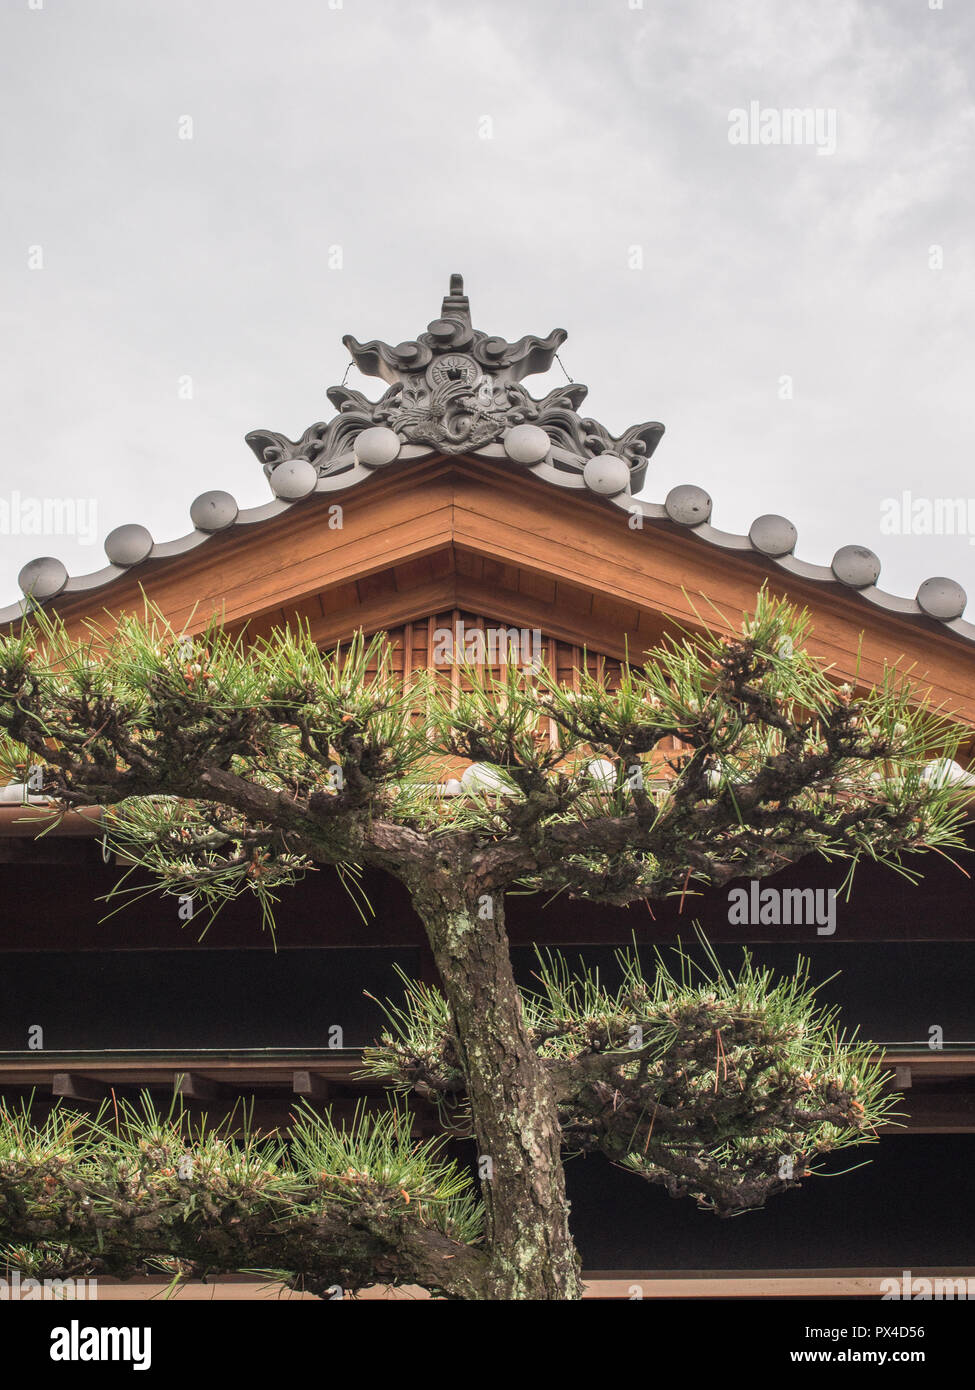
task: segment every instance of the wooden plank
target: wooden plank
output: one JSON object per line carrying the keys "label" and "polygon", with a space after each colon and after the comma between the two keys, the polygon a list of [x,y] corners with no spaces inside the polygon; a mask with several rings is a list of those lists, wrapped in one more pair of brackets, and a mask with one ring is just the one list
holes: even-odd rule
{"label": "wooden plank", "polygon": [[640,613],[637,607],[619,602],[604,594],[594,593],[591,600],[591,614],[594,620],[601,623],[615,631],[628,633],[637,631]]}
{"label": "wooden plank", "polygon": [[556,582],[549,577],[536,572],[521,568],[518,573],[518,589],[519,593],[543,603],[555,604],[557,596],[557,589]]}
{"label": "wooden plank", "polygon": [[[404,518],[366,533],[355,543],[325,551],[295,555],[290,543],[286,553],[260,560],[255,573],[244,560],[207,579],[211,591],[200,596],[199,617],[210,603],[222,606],[229,620],[253,611],[255,606],[284,606],[321,589],[327,583],[356,581],[366,575],[384,571],[415,556],[434,552],[450,542],[450,508],[446,508],[412,518]],[[197,618],[191,619],[192,603],[176,608],[179,620],[188,622],[190,630],[197,630]]]}
{"label": "wooden plank", "polygon": [[[584,1300],[613,1299],[749,1299],[760,1298],[879,1299],[885,1288],[884,1281],[893,1279],[900,1288],[903,1270],[880,1267],[866,1270],[750,1271],[711,1271],[662,1273],[654,1270],[620,1271],[583,1271]],[[270,1285],[245,1275],[225,1275],[183,1285],[175,1295],[177,1301],[248,1301],[267,1300]],[[167,1290],[168,1281],[159,1275],[124,1281],[98,1276],[98,1302],[158,1300]],[[369,1301],[426,1301],[431,1294],[418,1286],[377,1285],[357,1292],[357,1298]],[[975,1266],[912,1270],[912,1278],[966,1279],[975,1295]],[[281,1288],[275,1296],[287,1301],[317,1301],[314,1295]]]}
{"label": "wooden plank", "polygon": [[466,577],[479,580],[483,578],[484,564],[484,556],[459,548],[455,548],[457,573]]}
{"label": "wooden plank", "polygon": [[[894,1279],[900,1287],[903,1270],[878,1269],[863,1273],[854,1273],[839,1269],[831,1271],[782,1271],[680,1272],[664,1274],[654,1271],[584,1273],[585,1298],[644,1300],[649,1299],[699,1298],[716,1299],[792,1298],[861,1298],[878,1299],[884,1290],[884,1280]],[[973,1278],[974,1269],[954,1276]],[[939,1269],[938,1276],[945,1277],[945,1271]]]}
{"label": "wooden plank", "polygon": [[[276,1123],[287,1124],[287,1093],[337,1103],[342,1113],[351,1115],[351,1100],[336,1099],[336,1086],[346,1094],[369,1096],[382,1091],[381,1079],[361,1079],[361,1051],[351,1048],[336,1058],[284,1050],[280,1057],[247,1057],[245,1052],[229,1052],[222,1058],[208,1056],[202,1073],[194,1054],[113,1055],[111,1051],[69,1056],[37,1054],[0,1055],[0,1088],[51,1086],[53,1096],[95,1103],[108,1095],[111,1087],[168,1087],[190,1101],[217,1103],[229,1108],[238,1095],[254,1095],[263,1121],[273,1110]],[[905,1101],[905,1125],[881,1127],[883,1135],[907,1137],[918,1134],[975,1133],[975,1049],[943,1059],[949,1068],[926,1082],[916,1073]],[[428,950],[421,958],[420,979],[437,984],[436,970]],[[419,1108],[417,1123],[435,1133],[436,1117]],[[877,1059],[894,1071],[901,1062],[898,1054],[877,1053]]]}
{"label": "wooden plank", "polygon": [[[478,588],[458,577],[456,589],[457,601],[466,608],[480,603],[490,606],[490,616],[493,622],[534,629],[539,628],[547,635],[578,646],[580,663],[583,644],[590,650],[599,650],[617,659],[623,659],[626,650],[623,641],[603,624],[594,621],[590,615],[558,603],[551,605],[519,595],[509,595],[497,590],[487,596]],[[586,600],[580,600],[583,607]]]}
{"label": "wooden plank", "polygon": [[377,599],[385,600],[392,599],[397,595],[397,588],[393,569],[387,569],[363,577],[356,582],[360,600],[364,604]]}
{"label": "wooden plank", "polygon": [[320,1073],[309,1069],[302,1069],[293,1071],[292,1078],[292,1089],[296,1095],[319,1099],[327,1099],[334,1095],[334,1087]]}
{"label": "wooden plank", "polygon": [[517,593],[518,589],[520,570],[516,565],[502,563],[492,556],[487,555],[483,558],[482,569],[482,580],[488,590],[500,589],[513,593]]}
{"label": "wooden plank", "polygon": [[[667,525],[648,522],[642,533],[628,529],[624,512],[585,495],[565,492],[478,460],[436,461],[410,468],[408,487],[402,470],[363,485],[342,499],[345,523],[341,532],[327,529],[328,499],[317,499],[249,532],[218,537],[177,560],[142,566],[104,590],[63,598],[58,606],[76,625],[85,612],[99,614],[106,606],[141,609],[140,583],[178,625],[187,620],[195,605],[194,631],[216,610],[232,621],[311,601],[321,591],[458,547],[481,557],[484,582],[496,595],[533,586],[534,580],[567,585],[566,594],[584,608],[588,593],[637,612],[637,633],[604,623],[615,647],[628,638],[637,646],[658,620],[695,624],[713,613],[700,596],[706,593],[735,627],[742,610],[753,607],[756,590],[766,577],[772,590],[809,605],[814,625],[810,648],[845,677],[853,675],[860,632],[864,633],[862,668],[866,680],[878,679],[885,658],[913,668],[913,678],[974,724],[973,647],[933,621],[887,615],[851,591],[793,578],[759,557],[719,550]],[[575,623],[580,609],[576,605],[566,621]]]}
{"label": "wooden plank", "polygon": [[[447,503],[426,508],[415,517],[413,497],[402,497],[392,505],[385,526],[360,508],[356,526],[329,533],[326,514],[311,506],[312,526],[292,511],[225,545],[219,537],[176,561],[140,567],[140,583],[176,626],[199,632],[213,612],[227,623],[310,599],[327,583],[347,582],[449,544],[451,508]],[[108,628],[112,625],[111,615],[124,610],[142,612],[143,600],[137,584],[122,579],[118,584],[84,597],[66,596],[58,606],[78,632],[84,612],[93,611]]]}
{"label": "wooden plank", "polygon": [[108,1085],[165,1085],[172,1087],[179,1076],[194,1075],[198,1077],[201,1063],[205,1063],[207,1079],[231,1086],[278,1084],[291,1091],[295,1070],[308,1070],[330,1082],[351,1085],[362,1065],[361,1049],[324,1050],[327,1055],[299,1049],[280,1049],[280,1056],[249,1057],[247,1049],[229,1050],[222,1057],[207,1053],[154,1051],[129,1053],[107,1049],[84,1054],[48,1052],[9,1054],[0,1053],[0,1086],[45,1084],[57,1074],[69,1074],[79,1080],[93,1079]]}
{"label": "wooden plank", "polygon": [[[353,614],[360,605],[361,601],[357,584],[353,582],[324,587],[318,595],[322,618],[326,619],[334,615],[341,615],[344,619],[348,614]],[[320,624],[321,620],[312,616],[309,620],[313,630]]]}
{"label": "wooden plank", "polygon": [[[853,593],[794,578],[750,555],[719,551],[689,534],[661,526],[640,532],[628,531],[623,513],[589,506],[584,525],[575,524],[567,533],[564,522],[565,502],[580,506],[580,498],[550,498],[541,511],[527,485],[503,498],[504,527],[497,527],[498,504],[494,504],[491,542],[497,559],[527,563],[552,575],[591,579],[599,589],[689,623],[704,615],[720,627],[710,608],[694,595],[706,592],[728,614],[729,626],[735,626],[741,612],[753,606],[756,589],[766,576],[774,592],[786,592],[810,606],[815,624],[811,646],[819,648],[846,676],[854,673],[858,635],[865,630],[864,663],[868,680],[878,677],[884,659],[909,650],[917,663],[915,678],[929,680],[952,696],[955,704],[975,719],[975,707],[967,674],[972,665],[972,649],[935,623],[905,620],[872,607]],[[485,503],[472,487],[456,500],[456,542],[478,550],[487,543],[483,514]]]}
{"label": "wooden plank", "polygon": [[569,610],[574,616],[579,615],[588,616],[592,614],[593,606],[593,595],[591,591],[577,584],[568,582],[564,579],[560,579],[557,585],[557,597],[556,601],[559,607]]}
{"label": "wooden plank", "polygon": [[[395,566],[390,572],[393,578],[395,590],[402,592],[421,584],[427,583],[435,577],[434,572],[433,555],[428,554]],[[449,567],[449,552],[437,552],[448,555],[448,569]]]}
{"label": "wooden plank", "polygon": [[207,1102],[212,1102],[227,1098],[228,1092],[224,1084],[195,1072],[190,1071],[174,1078],[174,1090],[176,1094],[188,1100]]}
{"label": "wooden plank", "polygon": [[323,611],[320,594],[312,594],[308,599],[298,602],[292,602],[285,611],[287,619],[312,620],[322,616]]}
{"label": "wooden plank", "polygon": [[71,1072],[55,1072],[52,1078],[51,1088],[53,1096],[79,1101],[98,1103],[109,1095],[109,1087],[102,1082],[79,1073]]}
{"label": "wooden plank", "polygon": [[[81,809],[54,816],[48,807],[36,804],[30,805],[9,804],[0,806],[0,836],[31,839],[47,831],[49,836],[90,838],[101,835],[102,808],[94,807]],[[56,822],[52,829],[52,818]]]}
{"label": "wooden plank", "polygon": [[248,641],[253,642],[263,638],[269,638],[275,631],[279,632],[285,629],[288,623],[288,616],[283,609],[277,608],[247,620],[246,627],[246,636]]}
{"label": "wooden plank", "polygon": [[895,1052],[876,1054],[877,1060],[884,1060],[893,1070],[902,1067],[909,1068],[913,1079],[930,1079],[934,1077],[957,1077],[975,1075],[975,1050],[951,1051],[941,1049],[919,1048],[915,1049],[899,1049]]}
{"label": "wooden plank", "polygon": [[314,640],[323,646],[329,646],[346,639],[355,631],[360,629],[369,633],[400,626],[426,617],[432,609],[441,609],[452,602],[456,593],[453,580],[449,577],[435,580],[411,592],[364,602],[356,598],[356,603],[332,612],[328,592],[323,593],[322,598],[327,611],[324,617],[311,623],[310,628]]}

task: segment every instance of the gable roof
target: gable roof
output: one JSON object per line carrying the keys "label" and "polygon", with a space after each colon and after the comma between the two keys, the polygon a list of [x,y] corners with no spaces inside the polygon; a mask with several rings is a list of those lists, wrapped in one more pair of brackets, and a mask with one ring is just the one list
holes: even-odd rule
{"label": "gable roof", "polygon": [[75,608],[90,595],[103,604],[121,599],[134,579],[150,578],[167,562],[234,537],[273,529],[274,520],[319,500],[334,501],[372,492],[379,477],[393,478],[423,462],[484,461],[516,478],[533,479],[574,497],[587,518],[595,507],[614,517],[619,528],[649,546],[666,531],[691,553],[710,549],[712,563],[738,557],[793,588],[820,590],[850,606],[851,619],[892,617],[905,626],[967,644],[975,642],[975,626],[962,618],[967,599],[960,584],[943,576],[925,580],[912,600],[888,594],[877,586],[881,560],[859,544],[840,547],[828,568],[796,558],[797,528],[784,516],[758,516],[745,536],[726,532],[711,525],[712,500],[702,488],[689,484],[673,488],[661,502],[635,497],[644,483],[647,465],[665,429],[657,421],[636,425],[614,438],[599,422],[578,416],[587,388],[571,381],[537,401],[520,383],[524,375],[549,370],[567,334],[558,328],[543,339],[528,335],[513,343],[473,328],[461,277],[454,274],[440,314],[417,339],[394,346],[375,340],[362,344],[350,335],[343,339],[360,371],[388,382],[388,389],[376,403],[341,385],[327,392],[338,413],[329,421],[312,424],[296,442],[272,430],[253,430],[246,438],[268,477],[273,500],[242,511],[228,492],[204,491],[190,506],[191,531],[177,539],[159,543],[138,523],[118,527],[106,538],[107,567],[71,578],[61,560],[43,556],[26,564],[19,577],[25,599],[0,611],[0,623],[14,623],[37,605]]}

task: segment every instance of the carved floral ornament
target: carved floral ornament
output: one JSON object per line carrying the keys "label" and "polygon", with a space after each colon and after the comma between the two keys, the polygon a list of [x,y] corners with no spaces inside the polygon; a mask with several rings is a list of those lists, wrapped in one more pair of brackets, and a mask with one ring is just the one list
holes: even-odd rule
{"label": "carved floral ornament", "polygon": [[[547,463],[561,471],[579,474],[593,490],[609,495],[641,490],[648,462],[665,428],[657,422],[635,425],[616,438],[595,420],[579,417],[578,410],[588,391],[584,385],[570,382],[536,400],[520,383],[526,375],[548,372],[567,333],[556,328],[544,340],[529,334],[513,343],[473,328],[461,275],[453,275],[440,314],[417,339],[393,346],[377,340],[363,343],[348,335],[343,340],[360,372],[386,381],[389,387],[377,402],[345,386],[332,386],[326,394],[339,413],[332,420],[311,425],[296,442],[268,429],[250,432],[246,440],[261,461],[277,496],[276,477],[280,465],[304,461],[313,466],[316,481],[361,465],[378,468],[402,456],[419,457],[419,450],[457,455],[500,445],[488,455],[530,466]],[[291,468],[280,479],[289,483],[294,473]],[[311,469],[300,474],[313,486]]]}
{"label": "carved floral ornament", "polygon": [[537,400],[521,384],[523,377],[549,371],[567,334],[556,328],[544,340],[529,334],[512,343],[473,328],[461,275],[454,274],[439,316],[416,339],[392,346],[376,339],[364,344],[347,335],[343,340],[360,372],[384,380],[388,387],[377,402],[341,384],[326,391],[337,412],[330,421],[312,424],[296,442],[271,430],[256,430],[245,436],[268,476],[274,499],[257,507],[241,509],[232,494],[222,490],[203,491],[190,506],[191,533],[160,544],[140,523],[117,526],[104,540],[108,567],[72,578],[61,560],[43,555],[26,563],[18,577],[24,600],[0,610],[0,623],[14,622],[32,608],[61,596],[101,589],[140,565],[191,551],[219,533],[265,522],[315,494],[344,492],[386,466],[441,455],[472,454],[523,469],[551,484],[600,495],[640,531],[644,521],[679,527],[720,551],[747,553],[798,578],[841,587],[886,612],[927,622],[938,621],[968,642],[975,642],[975,626],[962,618],[968,600],[962,585],[942,575],[923,580],[913,600],[887,594],[877,586],[881,560],[862,544],[841,546],[829,566],[811,564],[796,557],[797,529],[787,518],[769,513],[755,518],[746,536],[722,531],[711,524],[712,501],[705,489],[688,483],[673,487],[662,502],[634,501],[665,427],[655,422],[636,425],[614,438],[601,423],[578,414],[588,388],[570,381]]}

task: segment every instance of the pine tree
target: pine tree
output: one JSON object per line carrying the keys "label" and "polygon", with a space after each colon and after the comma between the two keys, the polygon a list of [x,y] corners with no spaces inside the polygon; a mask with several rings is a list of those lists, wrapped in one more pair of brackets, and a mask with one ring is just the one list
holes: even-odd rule
{"label": "pine tree", "polygon": [[[53,814],[98,804],[109,844],[169,895],[191,895],[214,911],[241,894],[253,894],[270,929],[281,893],[312,867],[333,865],[356,896],[360,869],[381,869],[406,885],[441,976],[438,989],[411,982],[363,1067],[392,1087],[387,1115],[360,1113],[345,1131],[307,1107],[285,1143],[234,1122],[194,1131],[178,1108],[160,1116],[148,1099],[85,1117],[58,1109],[39,1127],[25,1110],[0,1115],[0,1238],[19,1267],[49,1274],[171,1268],[177,1278],[254,1268],[314,1292],[407,1282],[459,1299],[571,1299],[580,1295],[579,1263],[569,1227],[562,1154],[600,1152],[641,1178],[725,1215],[756,1207],[815,1173],[823,1154],[872,1141],[896,1102],[868,1044],[849,1038],[817,1002],[805,968],[777,981],[746,957],[738,972],[659,960],[648,975],[635,951],[621,953],[618,990],[550,955],[540,962],[537,992],[520,991],[512,973],[503,906],[512,889],[624,905],[765,877],[810,855],[846,861],[849,876],[864,856],[916,879],[906,857],[960,846],[964,811],[948,782],[924,770],[957,750],[959,731],[893,670],[874,687],[839,685],[805,649],[808,615],[764,592],[736,636],[706,630],[672,637],[614,679],[584,671],[570,690],[541,665],[468,672],[460,692],[424,672],[403,683],[384,636],[323,654],[300,626],[250,644],[215,625],[190,638],[152,609],[77,640],[41,611],[0,644],[0,756],[51,800]],[[480,1186],[434,1142],[414,1143],[397,1092],[436,1106],[475,1141]],[[441,775],[452,757],[481,765],[472,787],[448,796]]]}

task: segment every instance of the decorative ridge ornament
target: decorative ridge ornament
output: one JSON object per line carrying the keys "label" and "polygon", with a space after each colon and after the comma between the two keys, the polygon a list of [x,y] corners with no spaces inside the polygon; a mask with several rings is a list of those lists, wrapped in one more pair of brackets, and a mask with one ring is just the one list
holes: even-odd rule
{"label": "decorative ridge ornament", "polygon": [[[463,289],[463,276],[452,273],[449,292],[442,302],[441,317],[432,321],[417,339],[392,346],[376,339],[362,345],[350,334],[342,338],[357,368],[365,375],[379,377],[391,385],[407,381],[419,371],[426,370],[428,376],[458,380],[471,372],[466,363],[461,369],[451,363],[454,355],[468,356],[485,372],[502,373],[510,380],[518,381],[527,375],[549,371],[558,349],[568,336],[565,329],[555,329],[544,339],[527,334],[514,344],[472,328],[469,300]],[[443,359],[435,370],[428,370],[435,358]]]}
{"label": "decorative ridge ornament", "polygon": [[[975,646],[975,625],[962,618],[968,600],[961,584],[939,575],[923,581],[914,598],[901,598],[879,588],[880,558],[861,544],[838,548],[829,567],[810,563],[796,557],[797,529],[790,519],[769,513],[756,518],[746,536],[724,531],[711,524],[712,500],[705,488],[687,483],[671,488],[663,504],[633,498],[643,486],[648,461],[664,430],[657,422],[634,426],[615,440],[600,423],[577,415],[587,387],[570,382],[537,401],[518,384],[522,376],[549,368],[566,334],[557,328],[545,340],[527,336],[512,344],[474,331],[461,276],[453,275],[439,318],[412,344],[346,341],[362,369],[382,377],[390,386],[378,402],[340,386],[326,393],[339,410],[330,422],[311,425],[297,442],[271,430],[252,431],[246,440],[264,466],[274,498],[243,510],[232,495],[222,490],[205,490],[190,505],[191,532],[177,539],[156,543],[145,526],[132,524],[115,528],[106,540],[107,567],[71,578],[61,560],[44,555],[27,562],[18,576],[23,599],[0,610],[0,624],[15,623],[33,608],[107,587],[143,565],[187,553],[225,533],[264,524],[320,494],[339,494],[366,481],[375,470],[441,455],[469,454],[528,472],[547,485],[575,490],[619,511],[629,526],[652,535],[659,524],[688,531],[698,543],[759,560],[763,567],[837,589],[893,616],[948,630]],[[473,383],[462,365],[466,356],[478,367]],[[481,370],[489,357],[494,370]]]}
{"label": "decorative ridge ornament", "polygon": [[638,492],[643,486],[648,461],[665,429],[655,422],[633,426],[616,439],[597,421],[581,418],[577,412],[588,391],[583,384],[568,382],[536,400],[520,383],[525,376],[549,371],[567,332],[557,327],[544,339],[528,334],[513,343],[473,328],[462,276],[452,273],[440,314],[418,338],[392,346],[378,339],[363,343],[348,334],[342,339],[359,371],[387,382],[389,388],[377,402],[346,386],[330,387],[326,394],[339,413],[330,421],[312,424],[296,442],[274,431],[254,430],[245,437],[269,476],[280,463],[297,458],[311,460],[322,478],[354,467],[354,440],[365,429],[384,426],[403,443],[455,455],[499,444],[511,429],[527,423],[545,432],[553,448],[552,463],[557,469],[582,474],[588,461],[603,453],[622,459],[629,470],[629,492]]}

